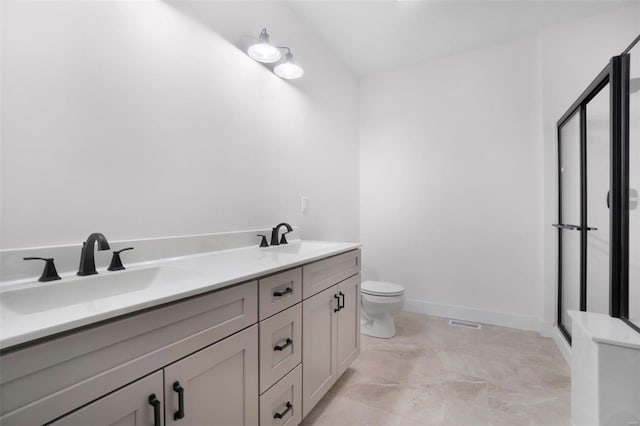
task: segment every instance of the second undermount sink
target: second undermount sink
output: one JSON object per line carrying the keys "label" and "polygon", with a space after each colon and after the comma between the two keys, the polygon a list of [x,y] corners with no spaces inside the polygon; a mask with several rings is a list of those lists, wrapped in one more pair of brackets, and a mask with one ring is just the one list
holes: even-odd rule
{"label": "second undermount sink", "polygon": [[272,246],[264,250],[282,253],[292,253],[299,254],[312,252],[329,248],[335,245],[334,243],[330,243],[318,241],[304,241],[300,242],[292,242],[288,244],[284,245]]}
{"label": "second undermount sink", "polygon": [[169,286],[179,286],[183,283],[197,279],[204,275],[198,272],[174,267],[160,266],[114,272],[104,272],[98,275],[69,278],[51,283],[29,285],[0,292],[0,306],[4,309],[8,309],[21,314],[29,314],[51,310],[73,305],[88,303],[115,296],[125,295],[133,292],[165,288]]}

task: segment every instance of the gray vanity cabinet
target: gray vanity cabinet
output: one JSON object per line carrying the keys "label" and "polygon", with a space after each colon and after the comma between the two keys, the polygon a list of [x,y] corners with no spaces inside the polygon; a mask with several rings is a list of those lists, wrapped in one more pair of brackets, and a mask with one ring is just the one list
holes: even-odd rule
{"label": "gray vanity cabinet", "polygon": [[334,384],[338,378],[358,355],[360,351],[360,249],[303,266],[303,352],[302,356],[303,374],[303,419]]}
{"label": "gray vanity cabinet", "polygon": [[[165,368],[120,389],[52,423],[56,426],[97,426],[174,425],[195,426],[218,425],[251,426],[258,423],[258,368],[257,325],[201,350]],[[184,408],[180,411],[180,398]]]}
{"label": "gray vanity cabinet", "polygon": [[157,426],[163,425],[162,405],[163,395],[163,377],[162,372],[158,371],[93,402],[82,408],[52,423],[53,426],[126,426],[155,425],[157,420]]}
{"label": "gray vanity cabinet", "polygon": [[[254,326],[164,368],[165,412],[166,425],[187,426],[229,425],[240,426],[252,426],[258,424],[258,328]],[[183,411],[180,410],[180,399],[182,399]]]}
{"label": "gray vanity cabinet", "polygon": [[[201,371],[203,379],[207,375],[214,377],[222,369],[216,368],[223,359],[223,354],[243,360],[243,367],[232,371],[245,378],[245,382],[229,381],[229,386],[252,386],[252,395],[247,397],[246,407],[256,407],[253,419],[257,419],[258,351],[257,318],[257,281],[252,281],[184,300],[75,332],[2,355],[0,359],[0,425],[15,426],[45,424],[59,418],[67,419],[81,407],[98,407],[118,392],[127,393],[129,402],[147,398],[149,393],[128,391],[131,383],[166,369],[182,374],[180,380],[192,382],[191,371]],[[116,406],[109,412],[123,419],[132,413],[130,405]],[[155,392],[161,401],[165,397],[168,403],[175,392],[162,392],[168,387],[166,382]],[[104,416],[84,425],[107,425],[110,417]],[[228,391],[227,383],[215,383],[221,393]],[[209,366],[202,364],[203,354],[207,355]],[[164,400],[161,409],[165,410]]]}
{"label": "gray vanity cabinet", "polygon": [[360,353],[360,296],[359,292],[360,284],[360,274],[356,275],[313,296],[303,302],[303,418],[311,410],[333,385]]}
{"label": "gray vanity cabinet", "polygon": [[[247,329],[191,355],[91,403],[52,423],[56,426],[108,426],[167,425],[196,426],[221,425],[250,426],[258,424],[258,395],[256,391],[258,384],[258,331],[255,325]],[[183,405],[180,411],[180,397]]]}

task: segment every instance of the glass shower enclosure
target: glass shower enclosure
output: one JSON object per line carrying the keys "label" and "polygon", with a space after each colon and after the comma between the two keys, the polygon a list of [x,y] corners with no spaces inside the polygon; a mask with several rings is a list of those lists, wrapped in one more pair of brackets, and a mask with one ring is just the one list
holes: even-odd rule
{"label": "glass shower enclosure", "polygon": [[623,148],[623,166],[628,171],[623,176],[623,191],[628,201],[623,207],[623,218],[628,235],[628,274],[623,277],[621,296],[621,318],[637,331],[640,332],[640,194],[640,58],[640,36],[624,51],[628,56],[628,71],[626,77],[629,114],[628,136],[626,138],[626,144]]}
{"label": "glass shower enclosure", "polygon": [[[622,55],[615,56],[560,119],[557,123],[558,157],[558,223],[553,225],[558,229],[558,298],[557,323],[564,336],[571,342],[572,326],[567,311],[578,310],[602,313],[621,318],[633,326],[640,323],[640,214],[636,208],[640,181],[640,50],[632,63],[629,51],[639,42],[637,38]],[[631,79],[630,71],[639,75]]]}

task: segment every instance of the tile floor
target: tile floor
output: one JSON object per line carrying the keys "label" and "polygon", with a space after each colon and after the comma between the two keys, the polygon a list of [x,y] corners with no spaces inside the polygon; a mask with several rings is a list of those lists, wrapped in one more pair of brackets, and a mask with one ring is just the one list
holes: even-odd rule
{"label": "tile floor", "polygon": [[302,424],[307,426],[372,425],[409,426],[524,425],[557,426],[570,425],[570,368],[551,339],[540,337],[537,333],[486,325],[477,330],[449,326],[447,319],[403,312],[396,317],[397,335],[393,340],[377,339],[362,336],[362,350],[360,356],[309,414]]}

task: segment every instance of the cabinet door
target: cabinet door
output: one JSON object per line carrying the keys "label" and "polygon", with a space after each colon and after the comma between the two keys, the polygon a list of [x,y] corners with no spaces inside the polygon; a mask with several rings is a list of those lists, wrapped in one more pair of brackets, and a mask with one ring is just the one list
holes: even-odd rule
{"label": "cabinet door", "polygon": [[344,372],[360,353],[360,291],[361,275],[358,274],[338,284],[338,292],[341,302],[341,307],[337,314],[337,329],[338,377]]}
{"label": "cabinet door", "polygon": [[[88,425],[103,426],[163,426],[161,401],[163,401],[163,378],[162,371],[158,371],[102,398],[50,424],[57,426],[84,426]],[[154,416],[154,404],[158,406],[156,416]]]}
{"label": "cabinet door", "polygon": [[335,382],[337,378],[337,341],[336,336],[338,299],[337,294],[337,286],[333,286],[328,289],[308,299],[303,302],[303,416],[304,418]]}
{"label": "cabinet door", "polygon": [[[165,413],[166,425],[187,426],[225,425],[234,426],[252,426],[258,424],[258,329],[255,325],[250,328],[199,351],[165,368],[165,398],[166,402]],[[180,417],[180,394],[182,392],[183,411]]]}

